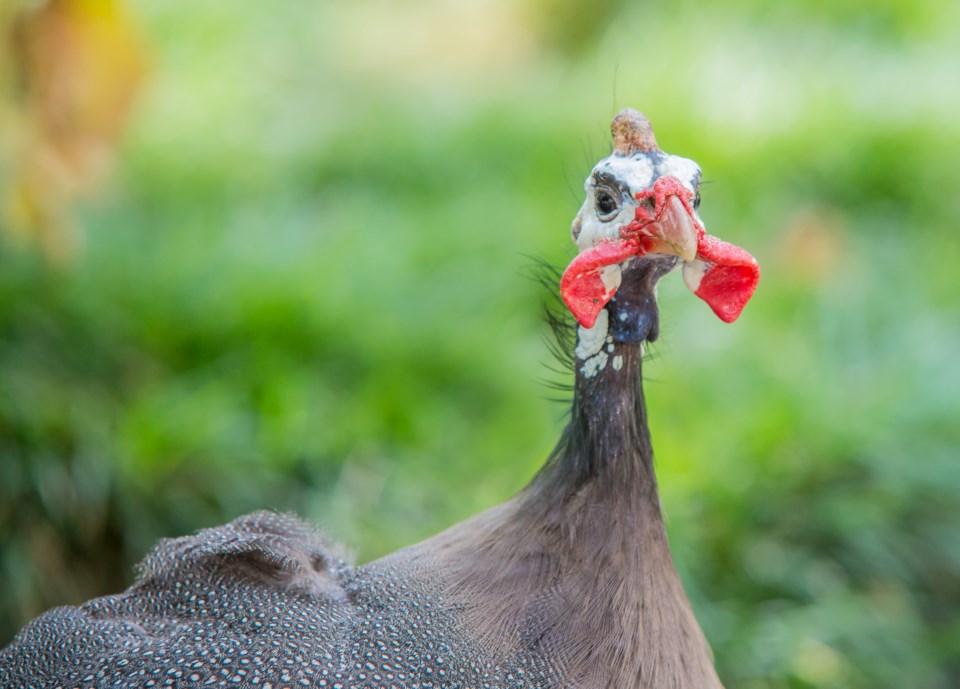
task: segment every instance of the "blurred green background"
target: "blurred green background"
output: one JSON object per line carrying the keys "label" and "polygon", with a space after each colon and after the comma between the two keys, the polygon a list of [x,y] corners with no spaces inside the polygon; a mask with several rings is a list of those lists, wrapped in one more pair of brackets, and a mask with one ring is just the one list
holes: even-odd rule
{"label": "blurred green background", "polygon": [[608,121],[624,105],[649,114],[663,149],[698,160],[705,172],[702,212],[708,230],[755,253],[764,271],[758,294],[736,326],[723,325],[671,275],[660,287],[664,332],[645,371],[660,482],[675,557],[728,687],[957,687],[960,675],[960,3],[929,0],[729,0],[710,4],[514,0],[318,3],[1,0],[0,192],[5,209],[0,270],[0,645],[43,609],[118,590],[132,582],[133,566],[159,537],[186,534],[262,507],[296,511],[322,525],[365,562],[506,499],[534,475],[565,421],[538,310],[544,291],[526,275],[535,255],[561,266],[573,255],[568,233],[587,171],[609,148]]}

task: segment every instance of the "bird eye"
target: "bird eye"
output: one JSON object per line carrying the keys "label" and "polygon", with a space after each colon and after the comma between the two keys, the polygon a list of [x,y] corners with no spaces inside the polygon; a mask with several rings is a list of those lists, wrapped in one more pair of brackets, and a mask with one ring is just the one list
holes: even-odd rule
{"label": "bird eye", "polygon": [[694,209],[698,209],[701,201],[700,191],[697,191],[693,200],[693,204],[692,204]]}
{"label": "bird eye", "polygon": [[609,191],[604,189],[600,189],[596,191],[595,202],[598,213],[601,217],[614,215],[618,209],[618,205],[617,201]]}

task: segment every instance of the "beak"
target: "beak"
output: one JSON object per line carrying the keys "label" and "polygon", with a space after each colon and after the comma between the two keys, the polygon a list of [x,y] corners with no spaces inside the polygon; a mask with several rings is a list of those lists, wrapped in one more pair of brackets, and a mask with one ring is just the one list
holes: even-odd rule
{"label": "beak", "polygon": [[693,293],[705,301],[722,321],[729,322],[736,320],[753,293],[759,280],[759,268],[755,259],[745,250],[706,234],[690,204],[691,192],[674,177],[660,177],[652,188],[638,195],[638,200],[651,197],[654,201],[654,211],[652,216],[643,204],[637,207],[634,221],[620,228],[620,238],[604,240],[581,252],[569,265],[561,278],[560,289],[562,298],[581,326],[592,329],[598,315],[619,288],[623,263],[635,257],[656,253],[676,256],[684,261],[684,280]]}
{"label": "beak", "polygon": [[647,243],[649,247],[647,253],[658,253],[677,256],[686,261],[693,261],[696,256],[699,236],[703,234],[703,230],[678,196],[672,195],[665,198],[661,211],[654,222],[646,226],[642,231],[650,234],[651,238]]}

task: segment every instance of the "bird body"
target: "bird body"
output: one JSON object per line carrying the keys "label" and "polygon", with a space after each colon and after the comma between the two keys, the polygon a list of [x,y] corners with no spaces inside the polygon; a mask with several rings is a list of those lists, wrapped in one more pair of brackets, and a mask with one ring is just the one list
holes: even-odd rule
{"label": "bird body", "polygon": [[[260,512],[188,537],[162,541],[142,563],[136,584],[123,593],[51,611],[29,624],[0,655],[0,687],[240,687],[555,688],[719,689],[709,649],[697,624],[672,561],[661,514],[641,382],[643,344],[657,337],[656,283],[679,263],[699,263],[703,281],[737,261],[739,276],[706,299],[718,314],[739,312],[756,283],[755,264],[705,233],[693,206],[700,168],[658,151],[646,118],[627,110],[614,121],[615,165],[598,164],[587,181],[587,199],[573,226],[581,251],[560,282],[563,296],[578,320],[575,392],[570,421],[544,468],[518,496],[431,538],[363,566],[351,567],[323,537],[294,516]],[[631,158],[646,171],[642,176],[629,166]],[[687,177],[655,174],[660,167]]]}

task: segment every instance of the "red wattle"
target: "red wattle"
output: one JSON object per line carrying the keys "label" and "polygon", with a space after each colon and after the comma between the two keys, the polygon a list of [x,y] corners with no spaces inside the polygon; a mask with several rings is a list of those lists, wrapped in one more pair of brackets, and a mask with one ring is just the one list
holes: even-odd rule
{"label": "red wattle", "polygon": [[604,267],[621,263],[642,251],[641,243],[635,239],[603,241],[591,249],[581,252],[567,267],[560,281],[560,292],[564,302],[573,314],[580,325],[586,328],[592,328],[599,313],[616,292],[617,286],[607,288],[601,277],[601,271]]}
{"label": "red wattle", "polygon": [[694,294],[704,300],[721,320],[728,323],[735,321],[739,316],[756,289],[760,274],[758,263],[748,252],[737,246],[723,241],[713,236],[704,234],[698,243],[697,258],[713,264],[704,274]]}

